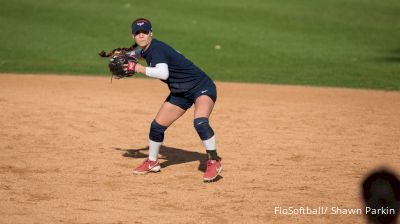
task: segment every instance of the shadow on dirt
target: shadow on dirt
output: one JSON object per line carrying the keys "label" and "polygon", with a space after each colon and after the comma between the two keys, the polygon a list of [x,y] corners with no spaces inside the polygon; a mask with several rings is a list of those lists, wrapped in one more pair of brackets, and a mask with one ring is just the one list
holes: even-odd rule
{"label": "shadow on dirt", "polygon": [[[167,166],[197,161],[199,162],[198,170],[205,173],[207,160],[207,156],[205,153],[201,153],[189,151],[182,149],[170,147],[162,146],[159,153],[160,156],[159,159],[167,160],[160,164],[162,168],[169,167]],[[129,149],[113,148],[116,150],[123,152],[122,156],[126,157],[137,158],[148,158],[148,146],[143,148],[135,149]]]}

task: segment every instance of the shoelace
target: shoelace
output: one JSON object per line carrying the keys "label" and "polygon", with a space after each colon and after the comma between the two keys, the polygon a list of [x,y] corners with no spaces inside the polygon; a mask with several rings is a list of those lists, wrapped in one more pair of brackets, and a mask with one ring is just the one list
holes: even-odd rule
{"label": "shoelace", "polygon": [[149,159],[145,159],[147,160],[143,163],[146,164],[152,165],[153,162],[153,164],[157,161],[152,161]]}
{"label": "shoelace", "polygon": [[148,159],[146,159],[142,165],[142,167],[148,167],[148,164],[150,164],[150,160]]}

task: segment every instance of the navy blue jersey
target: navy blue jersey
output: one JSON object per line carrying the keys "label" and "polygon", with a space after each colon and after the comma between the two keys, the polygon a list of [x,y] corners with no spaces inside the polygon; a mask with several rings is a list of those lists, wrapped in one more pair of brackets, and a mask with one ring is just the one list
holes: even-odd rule
{"label": "navy blue jersey", "polygon": [[209,77],[199,68],[177,51],[165,43],[157,40],[153,39],[149,47],[146,51],[142,51],[141,55],[146,61],[149,67],[153,67],[159,63],[164,63],[168,64],[169,76],[167,80],[160,80],[168,84],[171,93],[183,93],[195,87],[199,82],[205,78]]}

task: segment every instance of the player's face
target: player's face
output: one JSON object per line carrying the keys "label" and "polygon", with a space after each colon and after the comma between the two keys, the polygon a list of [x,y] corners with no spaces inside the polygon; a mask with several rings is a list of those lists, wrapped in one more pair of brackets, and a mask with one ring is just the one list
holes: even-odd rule
{"label": "player's face", "polygon": [[139,32],[133,35],[133,37],[136,43],[143,49],[144,49],[150,44],[152,37],[152,32],[147,33],[142,31],[143,32]]}

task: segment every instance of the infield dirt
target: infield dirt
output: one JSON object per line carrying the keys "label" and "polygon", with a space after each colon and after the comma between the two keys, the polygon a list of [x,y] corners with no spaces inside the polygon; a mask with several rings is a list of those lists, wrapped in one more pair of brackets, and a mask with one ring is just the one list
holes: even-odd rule
{"label": "infield dirt", "polygon": [[360,182],[373,169],[384,166],[400,172],[400,92],[253,84],[223,83],[217,81],[218,99],[210,121],[216,134],[218,149],[224,169],[218,181],[206,184],[202,182],[202,178],[206,156],[200,140],[193,127],[193,107],[167,130],[164,145],[160,154],[163,170],[159,173],[139,176],[132,173],[133,168],[142,162],[147,155],[148,132],[150,124],[168,93],[167,87],[158,80],[138,79],[114,80],[111,85],[107,77],[93,77],[2,74],[0,78],[0,150],[0,223],[214,223],[364,223],[363,215],[337,215],[331,214],[309,215],[291,215],[275,214],[275,207],[290,208],[317,207],[362,208],[360,200]]}

